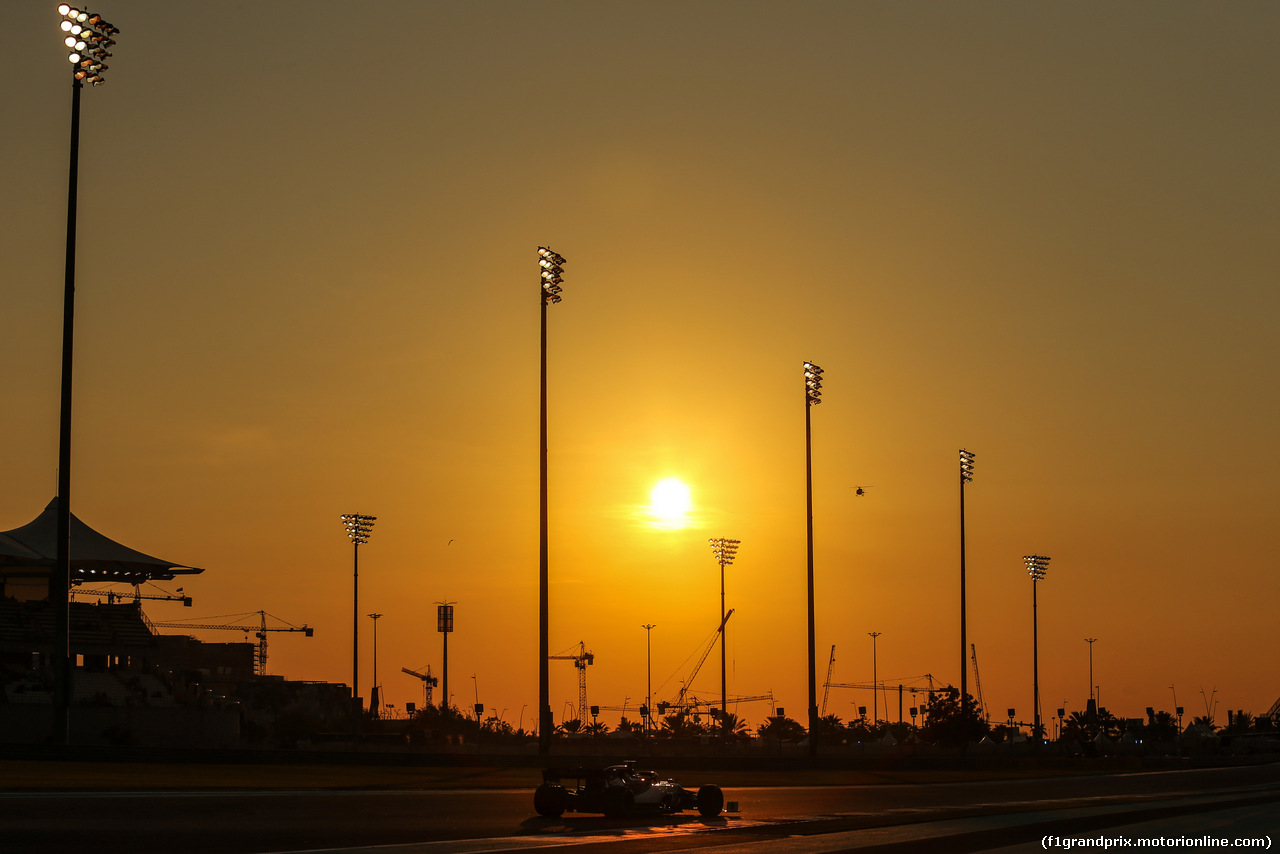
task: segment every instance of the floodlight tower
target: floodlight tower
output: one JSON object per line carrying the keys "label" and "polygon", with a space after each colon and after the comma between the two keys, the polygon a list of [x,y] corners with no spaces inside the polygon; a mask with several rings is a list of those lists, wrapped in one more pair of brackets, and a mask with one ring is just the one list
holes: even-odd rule
{"label": "floodlight tower", "polygon": [[1043,738],[1040,709],[1038,675],[1038,639],[1036,590],[1038,582],[1045,576],[1050,558],[1038,555],[1028,555],[1023,558],[1029,574],[1033,581],[1033,692],[1034,696],[1033,717],[1033,737],[1039,739]]}
{"label": "floodlight tower", "polygon": [[961,448],[959,452],[960,472],[960,644],[961,656],[960,679],[960,693],[962,717],[968,710],[967,675],[967,653],[966,580],[965,500],[965,486],[973,481],[975,454]]}
{"label": "floodlight tower", "polygon": [[814,574],[811,444],[811,408],[821,403],[822,368],[806,360],[804,364],[805,398],[806,501],[807,545],[807,605],[808,617],[807,632],[808,654],[808,710],[809,726],[808,730],[809,752],[811,757],[817,757],[817,745],[819,716],[816,687],[816,672]]}
{"label": "floodlight tower", "polygon": [[548,498],[547,473],[547,306],[561,301],[564,258],[547,247],[539,246],[538,251],[540,271],[541,356],[540,383],[540,481],[539,618],[539,752],[544,755],[548,753],[554,727],[549,696],[549,652],[548,639],[549,623],[548,600]]}
{"label": "floodlight tower", "polygon": [[738,548],[740,544],[739,540],[720,537],[710,539],[709,543],[720,568],[721,589],[720,594],[721,607],[720,622],[722,629],[720,634],[722,699],[721,706],[721,724],[723,728],[727,709],[727,681],[725,637],[723,629],[725,625],[725,580],[724,569],[726,565],[732,565]]}
{"label": "floodlight tower", "polygon": [[372,613],[367,615],[373,622],[373,685],[371,695],[371,703],[370,708],[375,718],[380,716],[379,712],[381,704],[380,687],[377,676],[377,622],[383,615],[380,613]]}
{"label": "floodlight tower", "polygon": [[360,705],[358,701],[358,636],[359,616],[358,593],[358,555],[359,547],[368,543],[376,517],[362,514],[344,514],[339,517],[353,545],[353,674],[351,686],[355,731],[358,737],[360,716]]}
{"label": "floodlight tower", "polygon": [[[1090,683],[1089,697],[1090,701],[1095,701],[1095,692],[1093,662],[1093,645],[1097,640],[1097,638],[1086,638],[1085,640],[1089,647],[1089,685]],[[1176,691],[1175,693],[1175,706],[1176,704]]]}
{"label": "floodlight tower", "polygon": [[[883,633],[879,632],[867,632],[873,641],[873,679],[872,683],[873,695],[873,716],[872,720],[873,726],[878,720],[878,706],[877,702],[879,689],[878,676],[876,646],[876,639]],[[888,708],[886,708],[886,717],[888,717]]]}
{"label": "floodlight tower", "polygon": [[61,19],[60,25],[72,70],[72,92],[62,351],[58,478],[58,511],[56,531],[55,564],[50,573],[49,597],[54,607],[55,634],[53,660],[54,675],[53,738],[55,743],[68,744],[70,735],[69,712],[71,697],[72,661],[70,643],[70,600],[71,578],[70,536],[71,502],[71,431],[73,346],[80,108],[81,91],[85,80],[95,87],[104,83],[105,59],[111,56],[107,49],[115,44],[113,37],[120,31],[97,14],[62,3],[57,7]]}

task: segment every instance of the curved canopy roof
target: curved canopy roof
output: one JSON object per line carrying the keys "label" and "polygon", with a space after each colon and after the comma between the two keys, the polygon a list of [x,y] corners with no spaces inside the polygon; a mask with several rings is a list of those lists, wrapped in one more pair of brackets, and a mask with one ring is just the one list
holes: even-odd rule
{"label": "curved canopy roof", "polygon": [[[135,584],[151,580],[170,580],[179,575],[200,574],[204,569],[186,566],[142,553],[117,542],[91,528],[72,514],[70,531],[72,581],[116,581]],[[56,496],[33,521],[21,527],[0,533],[0,570],[27,568],[27,575],[33,567],[51,568],[56,558],[58,500]]]}

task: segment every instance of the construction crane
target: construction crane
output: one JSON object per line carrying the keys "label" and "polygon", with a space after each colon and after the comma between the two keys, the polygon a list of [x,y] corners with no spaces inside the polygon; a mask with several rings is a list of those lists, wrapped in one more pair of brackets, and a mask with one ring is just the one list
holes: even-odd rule
{"label": "construction crane", "polygon": [[[896,679],[881,680],[877,682],[859,683],[842,683],[826,682],[823,689],[828,689],[832,687],[878,691],[883,691],[888,687],[897,685],[900,700],[904,691],[915,694],[921,691],[935,692],[932,674],[926,674],[919,676]],[[922,679],[926,681],[927,688],[921,688],[907,683]],[[887,714],[887,697],[886,699],[886,716]]]}
{"label": "construction crane", "polygon": [[586,667],[594,663],[594,654],[586,651],[584,642],[580,641],[579,646],[579,653],[575,655],[560,654],[546,656],[551,660],[571,660],[578,671],[579,692],[578,719],[584,727],[588,724],[589,710],[587,704]]}
{"label": "construction crane", "polygon": [[979,670],[975,644],[971,644],[971,656],[973,665],[975,689],[977,693],[977,700],[979,712],[989,722],[990,718],[984,703],[979,674]]}
{"label": "construction crane", "polygon": [[828,699],[835,661],[835,647],[834,643],[831,647],[828,669],[826,679],[824,683],[824,690],[823,701],[820,714],[824,717]]}
{"label": "construction crane", "polygon": [[733,614],[735,609],[730,609],[724,616],[721,622],[702,652],[697,662],[683,684],[675,701],[666,703],[658,703],[659,713],[665,714],[666,710],[673,708],[679,711],[696,711],[697,701],[690,701],[689,692],[693,682],[719,637],[723,635],[724,629],[729,619]]}
{"label": "construction crane", "polygon": [[430,665],[427,665],[425,674],[416,671],[408,668],[402,667],[402,672],[413,676],[422,681],[425,694],[425,705],[428,706],[432,705],[432,690],[438,683],[438,678],[431,674]]}
{"label": "construction crane", "polygon": [[193,601],[191,597],[183,595],[183,588],[177,588],[177,595],[169,594],[162,591],[162,594],[145,594],[141,592],[141,584],[135,584],[133,596],[112,590],[98,590],[73,588],[70,592],[72,596],[97,597],[105,597],[109,605],[114,604],[117,600],[122,601],[129,599],[136,601],[143,599],[165,601],[181,601],[184,607],[191,607]]}
{"label": "construction crane", "polygon": [[[691,696],[682,710],[688,712],[697,720],[703,713],[714,717],[719,714],[719,699],[705,700]],[[772,692],[765,694],[748,696],[744,695],[732,696],[727,697],[727,705],[732,706],[736,709],[737,705],[741,703],[759,701],[768,701],[771,706],[771,713],[774,706],[774,698]],[[656,707],[659,714],[665,714],[674,705],[663,702],[659,702]]]}
{"label": "construction crane", "polygon": [[314,632],[311,627],[288,624],[284,626],[267,626],[266,617],[285,622],[279,618],[261,611],[226,616],[233,618],[246,618],[256,616],[260,619],[257,626],[238,624],[218,624],[175,621],[171,622],[146,622],[151,628],[167,628],[213,630],[228,630],[241,631],[245,633],[254,632],[257,639],[257,646],[254,663],[255,674],[261,676],[266,675],[267,647],[267,632],[304,632],[306,637],[312,637]]}

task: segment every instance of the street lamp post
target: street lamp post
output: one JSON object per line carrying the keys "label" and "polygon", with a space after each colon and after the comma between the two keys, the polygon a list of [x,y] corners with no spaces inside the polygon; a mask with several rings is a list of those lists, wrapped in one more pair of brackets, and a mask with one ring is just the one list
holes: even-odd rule
{"label": "street lamp post", "polygon": [[54,607],[54,654],[53,741],[59,744],[68,744],[70,735],[69,713],[72,690],[72,656],[70,642],[70,600],[71,578],[70,529],[71,509],[71,432],[76,244],[78,186],[78,161],[81,90],[85,81],[96,87],[104,82],[105,59],[111,56],[107,49],[115,44],[113,37],[120,31],[95,13],[63,4],[58,7],[60,25],[72,70],[72,95],[61,367],[58,476],[58,511],[56,528],[55,563],[50,574],[49,597]]}
{"label": "street lamp post", "polygon": [[545,756],[549,751],[553,727],[549,695],[549,652],[548,639],[549,623],[548,600],[548,498],[547,473],[547,306],[561,301],[561,288],[564,258],[546,247],[539,247],[541,336],[540,399],[540,470],[539,625],[539,752]]}
{"label": "street lamp post", "polygon": [[878,679],[877,662],[876,639],[883,633],[879,632],[869,632],[868,635],[873,639],[873,679],[872,683],[873,691],[873,712],[872,723],[875,724],[878,719],[878,703],[877,705],[879,686]]}
{"label": "street lamp post", "polygon": [[738,548],[740,544],[739,540],[720,537],[710,539],[709,543],[720,568],[720,597],[721,607],[720,612],[721,680],[722,693],[721,712],[721,722],[723,727],[727,710],[727,680],[725,635],[724,631],[725,623],[725,578],[724,569],[726,565],[732,565]]}
{"label": "street lamp post", "polygon": [[959,452],[960,472],[960,648],[961,656],[960,665],[960,694],[962,718],[968,710],[967,671],[968,665],[967,656],[966,574],[965,486],[973,481],[975,454],[961,448]]}
{"label": "street lamp post", "polygon": [[651,668],[652,664],[651,647],[651,632],[652,628],[656,627],[656,624],[645,624],[641,626],[646,630],[647,662],[647,688],[645,706],[646,711],[643,716],[643,722],[647,735],[650,728],[651,713],[652,705],[652,675]]}
{"label": "street lamp post", "polygon": [[370,710],[375,718],[380,717],[379,711],[381,705],[380,688],[377,676],[377,620],[383,616],[381,613],[372,613],[367,615],[373,622],[373,685],[371,693],[371,703]]}
{"label": "street lamp post", "polygon": [[814,564],[813,531],[811,443],[811,408],[821,402],[822,369],[812,362],[804,361],[805,396],[806,507],[807,543],[807,608],[808,614],[807,633],[808,655],[808,710],[809,726],[808,730],[809,752],[811,757],[817,757],[819,712],[817,703],[816,680],[817,665],[815,639]]}
{"label": "street lamp post", "polygon": [[1033,692],[1034,696],[1033,715],[1033,737],[1039,739],[1043,737],[1040,708],[1038,676],[1038,639],[1036,590],[1039,581],[1044,578],[1050,558],[1038,555],[1028,555],[1023,558],[1029,574],[1033,581]]}
{"label": "street lamp post", "polygon": [[1092,650],[1093,644],[1098,640],[1095,638],[1085,638],[1085,642],[1089,644],[1089,682],[1090,688],[1089,695],[1090,701],[1096,704],[1094,690],[1095,690],[1094,681],[1093,658]]}
{"label": "street lamp post", "polygon": [[353,728],[356,737],[359,737],[360,718],[361,710],[358,695],[358,569],[358,554],[360,546],[368,543],[376,517],[362,514],[342,514],[340,518],[353,545],[353,671],[351,687],[352,694]]}

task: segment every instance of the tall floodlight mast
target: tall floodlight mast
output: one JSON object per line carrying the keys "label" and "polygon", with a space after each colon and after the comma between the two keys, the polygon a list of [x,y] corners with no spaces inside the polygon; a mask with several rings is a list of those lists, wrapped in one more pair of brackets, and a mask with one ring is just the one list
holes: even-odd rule
{"label": "tall floodlight mast", "polygon": [[961,448],[959,452],[960,472],[960,644],[961,660],[960,693],[962,717],[968,710],[967,673],[967,656],[966,573],[965,486],[973,481],[975,454]]}
{"label": "tall floodlight mast", "polygon": [[71,572],[70,537],[71,503],[71,433],[78,172],[78,163],[81,92],[85,81],[96,87],[104,83],[105,59],[111,56],[107,49],[116,44],[112,37],[120,31],[97,14],[62,3],[57,8],[61,19],[60,27],[73,73],[63,319],[58,474],[58,513],[56,523],[55,563],[50,572],[49,598],[54,610],[54,645],[52,666],[54,670],[53,739],[56,744],[68,744],[70,737],[69,713],[72,693],[72,655],[70,643],[70,606]]}
{"label": "tall floodlight mast", "polygon": [[351,706],[353,717],[353,731],[358,738],[361,710],[358,694],[358,641],[359,611],[358,588],[358,559],[359,547],[368,543],[376,517],[362,514],[344,514],[339,517],[353,546],[353,673],[351,687]]}
{"label": "tall floodlight mast", "polygon": [[809,752],[811,757],[817,757],[819,710],[817,702],[816,671],[814,577],[813,518],[811,448],[811,408],[821,403],[822,368],[807,360],[804,364],[805,398],[806,499],[807,551],[807,608],[808,614],[807,633],[808,655],[808,711],[809,725],[808,730]]}
{"label": "tall floodlight mast", "polygon": [[541,357],[540,374],[540,494],[539,599],[539,752],[544,755],[548,753],[554,727],[549,696],[549,670],[548,551],[547,422],[547,306],[561,301],[564,258],[547,247],[539,246],[538,251],[540,274]]}
{"label": "tall floodlight mast", "polygon": [[[737,551],[740,544],[739,540],[721,537],[709,539],[709,543],[720,569],[720,617],[723,625],[725,612],[725,580],[724,567],[733,563]],[[722,689],[721,708],[721,726],[724,727],[727,719],[727,689],[725,637],[723,631],[720,636],[721,656],[721,685]]]}
{"label": "tall floodlight mast", "polygon": [[1051,558],[1039,555],[1028,555],[1023,558],[1029,574],[1033,581],[1033,736],[1038,739],[1043,739],[1043,732],[1041,720],[1040,701],[1038,678],[1038,636],[1037,597],[1036,589],[1039,581],[1044,579]]}

